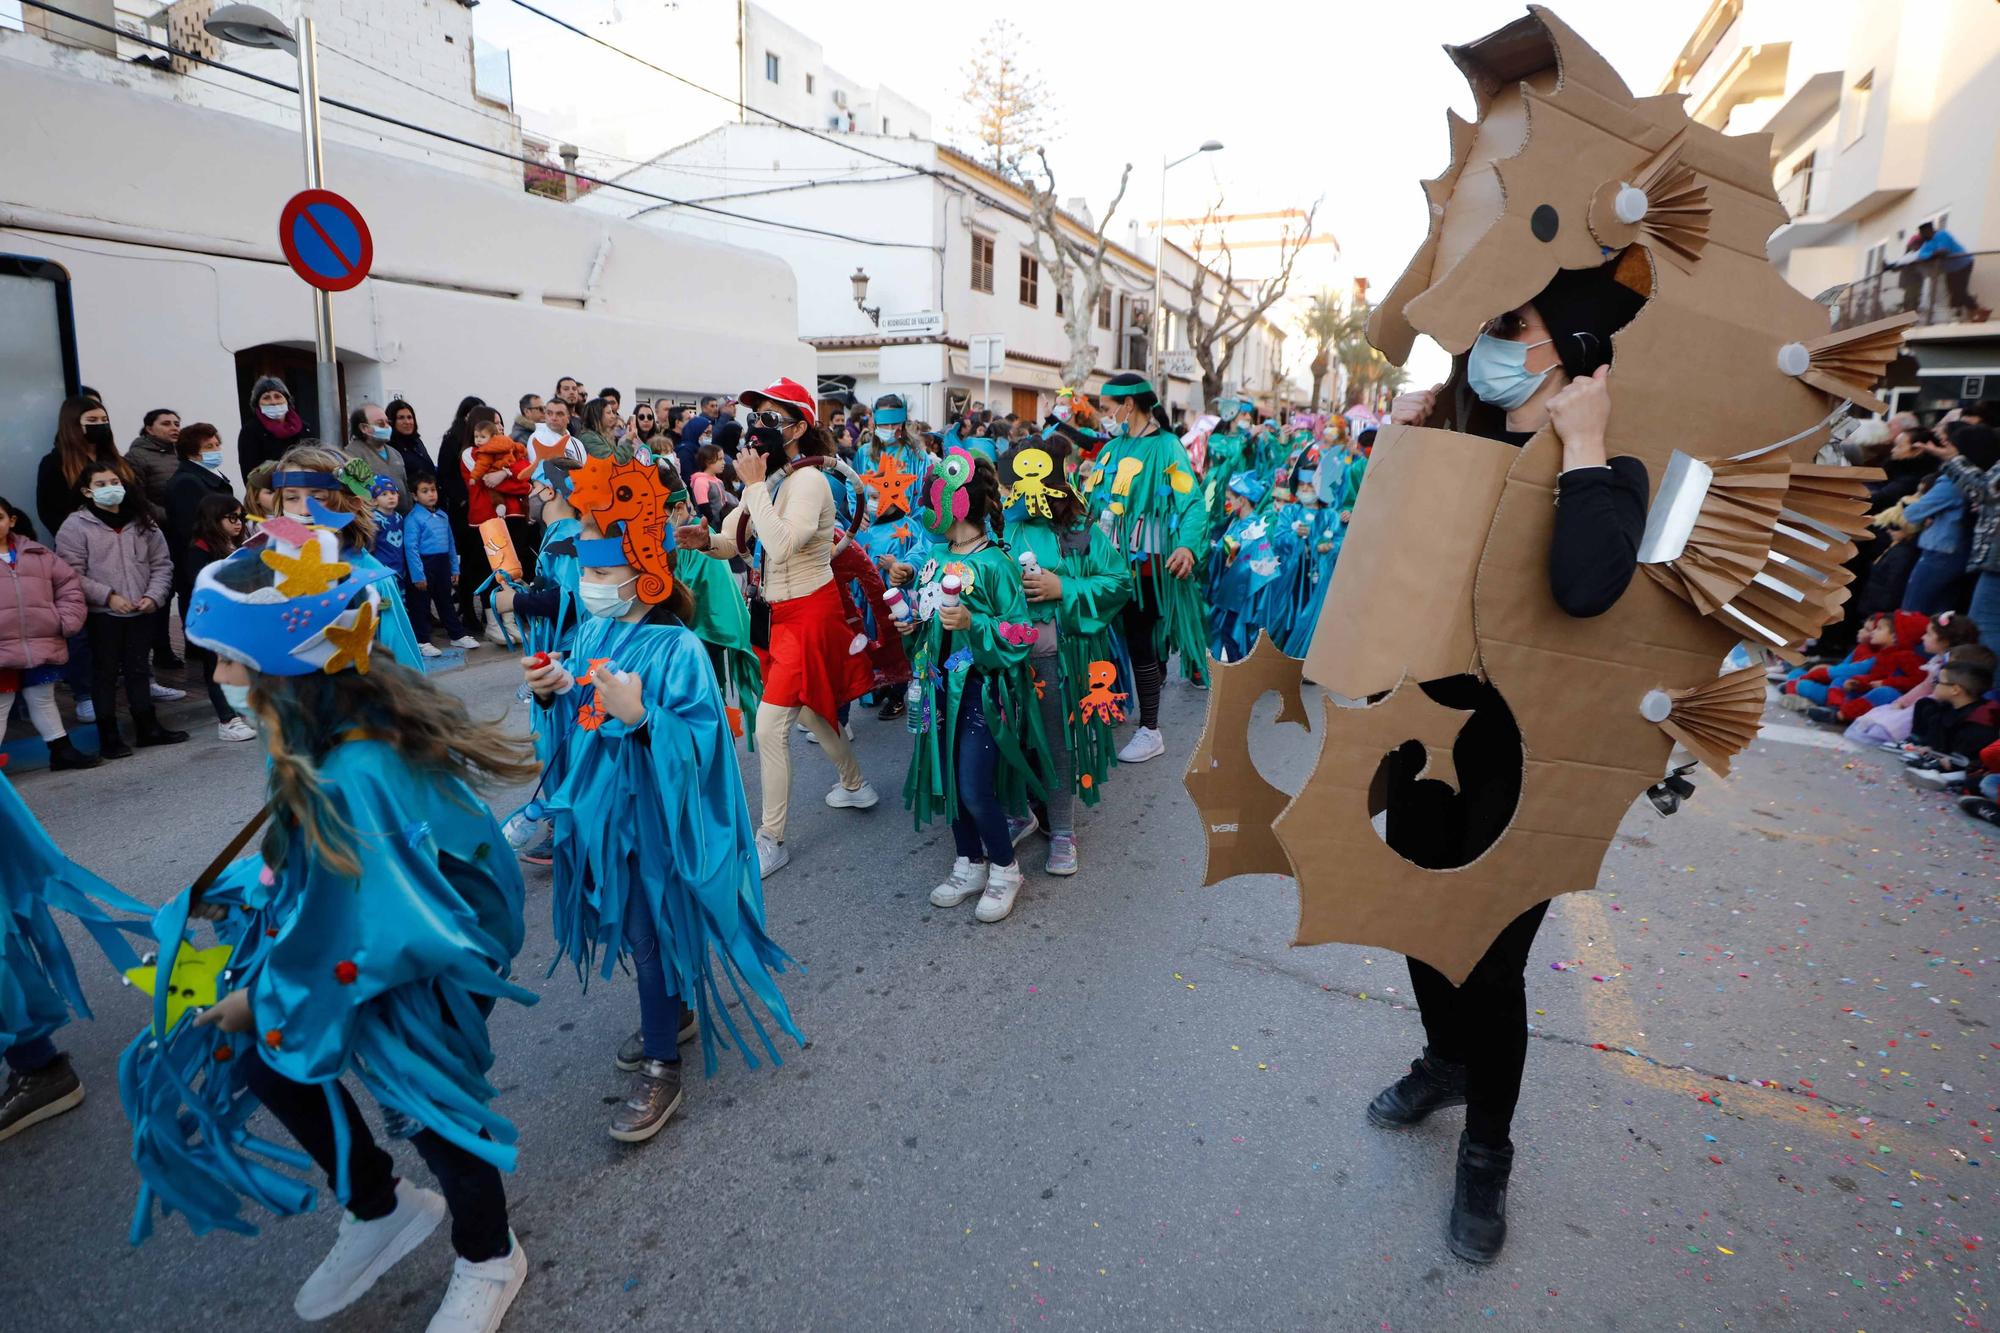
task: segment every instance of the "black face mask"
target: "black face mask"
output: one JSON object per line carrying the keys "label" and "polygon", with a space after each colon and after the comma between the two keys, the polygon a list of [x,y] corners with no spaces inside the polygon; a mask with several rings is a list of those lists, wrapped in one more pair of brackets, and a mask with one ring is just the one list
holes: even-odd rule
{"label": "black face mask", "polygon": [[747,432],[750,441],[767,459],[774,466],[782,465],[786,460],[783,428],[756,425]]}
{"label": "black face mask", "polygon": [[86,424],[83,428],[84,438],[93,445],[101,448],[114,445],[114,436],[111,426],[107,423]]}

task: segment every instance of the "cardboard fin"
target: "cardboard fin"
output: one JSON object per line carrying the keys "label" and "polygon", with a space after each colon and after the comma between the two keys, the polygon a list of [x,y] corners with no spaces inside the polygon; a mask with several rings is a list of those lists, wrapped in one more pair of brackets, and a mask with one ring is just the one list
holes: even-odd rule
{"label": "cardboard fin", "polygon": [[1745,749],[1760,729],[1765,699],[1764,668],[1758,663],[1694,687],[1667,691],[1672,710],[1658,726],[1717,775],[1728,776],[1731,757]]}
{"label": "cardboard fin", "polygon": [[1184,785],[1202,817],[1206,846],[1204,885],[1214,885],[1241,874],[1293,875],[1293,867],[1274,831],[1273,823],[1292,797],[1269,783],[1256,768],[1248,744],[1253,706],[1267,693],[1276,692],[1281,700],[1277,722],[1293,722],[1310,731],[1301,689],[1302,662],[1284,655],[1267,634],[1261,634],[1250,656],[1226,665],[1211,659],[1208,719],[1184,777]]}
{"label": "cardboard fin", "polygon": [[1912,311],[1804,341],[1806,368],[1797,374],[1802,381],[1833,396],[1877,412],[1887,411],[1887,403],[1873,391],[1901,350],[1904,330],[1916,322],[1918,312]]}
{"label": "cardboard fin", "polygon": [[1593,233],[1602,245],[1615,249],[1641,242],[1685,271],[1691,269],[1709,243],[1713,210],[1707,187],[1684,158],[1689,134],[1684,127],[1639,164],[1628,179],[1608,181],[1593,195],[1588,222]]}

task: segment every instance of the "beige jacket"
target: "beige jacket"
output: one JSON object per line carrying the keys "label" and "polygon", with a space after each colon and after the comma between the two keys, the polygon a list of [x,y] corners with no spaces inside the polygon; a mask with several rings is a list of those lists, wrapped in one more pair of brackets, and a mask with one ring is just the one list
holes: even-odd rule
{"label": "beige jacket", "polygon": [[833,580],[831,568],[836,512],[830,485],[818,467],[796,467],[786,476],[774,506],[767,482],[745,487],[740,514],[748,524],[725,518],[722,531],[712,534],[710,552],[722,559],[748,554],[751,532],[763,547],[763,596],[773,602],[800,598],[816,591]]}

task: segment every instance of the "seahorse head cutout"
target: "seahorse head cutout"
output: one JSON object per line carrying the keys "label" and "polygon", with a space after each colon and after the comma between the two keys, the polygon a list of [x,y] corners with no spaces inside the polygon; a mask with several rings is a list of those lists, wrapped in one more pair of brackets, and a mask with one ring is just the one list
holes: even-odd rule
{"label": "seahorse head cutout", "polygon": [[[1370,342],[1398,364],[1423,332],[1457,359],[1426,427],[1382,427],[1306,662],[1262,650],[1215,672],[1208,726],[1187,780],[1209,831],[1208,883],[1245,872],[1292,874],[1300,884],[1299,944],[1337,941],[1396,948],[1460,980],[1517,914],[1554,894],[1593,887],[1605,850],[1633,800],[1663,777],[1676,743],[1720,771],[1756,732],[1762,682],[1720,668],[1738,639],[1787,654],[1840,612],[1871,473],[1810,464],[1841,401],[1876,404],[1871,387],[1894,353],[1900,330],[1875,326],[1833,334],[1827,309],[1790,287],[1766,259],[1765,240],[1787,217],[1771,185],[1768,135],[1730,137],[1689,120],[1678,96],[1635,97],[1610,65],[1548,10],[1535,5],[1523,19],[1449,53],[1473,86],[1476,120],[1447,116],[1453,160],[1426,190],[1429,234],[1370,320]],[[1548,572],[1562,445],[1547,427],[1519,447],[1497,438],[1498,415],[1466,390],[1464,354],[1492,319],[1536,300],[1564,270],[1598,270],[1628,291],[1635,313],[1610,334],[1608,454],[1642,461],[1654,490],[1638,576],[1604,615],[1578,619],[1555,605]],[[1325,688],[1321,754],[1310,779],[1288,798],[1257,773],[1240,732],[1263,692],[1295,697],[1301,679]],[[1375,828],[1414,822],[1414,802],[1455,812],[1415,860],[1392,849]]]}

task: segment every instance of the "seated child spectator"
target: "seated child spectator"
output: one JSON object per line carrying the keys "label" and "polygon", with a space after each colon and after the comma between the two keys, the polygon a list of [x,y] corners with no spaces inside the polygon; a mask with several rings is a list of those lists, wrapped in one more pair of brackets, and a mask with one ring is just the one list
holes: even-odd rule
{"label": "seated child spectator", "polygon": [[[1812,721],[1831,724],[1854,722],[1874,708],[1894,704],[1907,694],[1922,687],[1925,695],[1936,671],[1929,665],[1952,648],[1979,639],[1978,627],[1970,618],[1950,611],[1924,621],[1914,649],[1907,645],[1919,613],[1899,611],[1895,619],[1897,646],[1872,658],[1867,670],[1827,689],[1824,703],[1808,710]],[[1801,685],[1811,684],[1810,675]]]}
{"label": "seated child spectator", "polygon": [[[1877,654],[1893,646],[1895,639],[1893,616],[1887,612],[1876,612],[1866,619],[1856,637],[1855,646],[1842,661],[1834,664],[1795,669],[1784,676],[1779,703],[1795,711],[1803,712],[1813,706],[1825,704],[1825,689],[1867,672]],[[1801,691],[1803,685],[1812,685],[1814,689]]]}
{"label": "seated child spectator", "polygon": [[1962,797],[1959,802],[1960,809],[1972,817],[1992,825],[2000,826],[2000,740],[1983,748],[1979,755],[1977,775],[1968,775],[1967,789],[1976,788],[1976,793]]}
{"label": "seated child spectator", "polygon": [[1993,688],[1994,674],[1992,668],[1949,662],[1942,668],[1931,697],[1916,703],[1911,740],[1940,761],[1935,767],[1948,773],[1978,765],[1981,752],[2000,738],[2000,703],[1987,697]]}
{"label": "seated child spectator", "polygon": [[[1931,695],[1939,672],[1948,662],[1993,669],[2000,660],[1991,649],[1979,642],[1959,644],[1932,658],[1925,668],[1926,678],[1910,691],[1892,703],[1873,708],[1851,724],[1845,733],[1846,739],[1862,745],[1904,744],[1910,740],[1916,702]],[[1960,615],[1961,622],[1969,619]]]}

